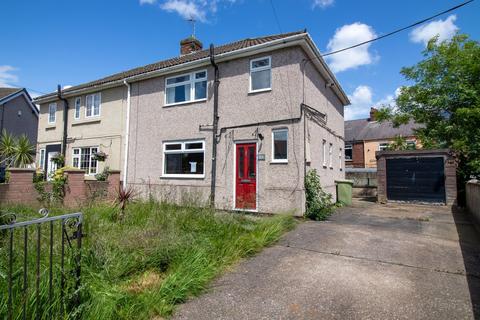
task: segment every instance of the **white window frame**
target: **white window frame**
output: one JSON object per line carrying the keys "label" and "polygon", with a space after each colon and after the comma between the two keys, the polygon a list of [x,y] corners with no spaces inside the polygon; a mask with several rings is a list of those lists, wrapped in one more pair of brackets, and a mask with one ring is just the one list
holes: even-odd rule
{"label": "white window frame", "polygon": [[[378,151],[383,151],[387,149],[389,144],[388,142],[382,142],[378,144]],[[384,149],[382,149],[382,145],[384,145]]]}
{"label": "white window frame", "polygon": [[329,143],[329,165],[330,169],[333,169],[333,144],[331,143]]}
{"label": "white window frame", "polygon": [[343,167],[343,163],[342,158],[343,154],[343,150],[340,146],[339,151],[339,170],[342,171]]}
{"label": "white window frame", "polygon": [[[205,140],[184,140],[182,141],[167,141],[163,143],[162,152],[162,178],[196,178],[198,179],[205,178],[206,165],[205,158]],[[199,151],[203,151],[203,162],[204,166],[203,170],[203,174],[166,174],[166,154],[179,153],[198,153]],[[185,149],[185,144],[202,143],[202,149]],[[182,149],[172,150],[166,150],[166,145],[175,145],[180,144]]]}
{"label": "white window frame", "polygon": [[323,157],[322,161],[323,159],[323,167],[326,167],[327,165],[327,155],[326,144],[326,140],[322,140],[322,145]]}
{"label": "white window frame", "polygon": [[[76,97],[74,101],[74,119],[76,120],[80,119],[81,101],[81,97]],[[78,110],[77,108],[78,106]]]}
{"label": "white window frame", "polygon": [[345,161],[353,161],[353,144],[345,144],[345,149],[344,149],[346,153],[346,150],[352,150],[352,155],[351,159],[347,159],[345,156]]}
{"label": "white window frame", "polygon": [[[101,117],[101,106],[102,105],[101,92],[97,92],[92,94],[86,95],[85,100],[85,118]],[[89,117],[88,112],[88,99],[91,95],[93,98],[92,113]],[[99,96],[99,102],[98,115],[95,115],[94,113],[95,109],[94,105],[95,99],[96,94],[97,95]]]}
{"label": "white window frame", "polygon": [[[280,128],[276,129],[273,129],[272,132],[272,150],[271,162],[274,163],[288,163],[288,128]],[[275,159],[275,133],[278,132],[283,132],[286,131],[287,133],[287,148],[286,152],[287,154],[287,158],[285,159]]]}
{"label": "white window frame", "polygon": [[[98,146],[87,146],[85,147],[78,147],[72,148],[72,167],[76,168],[81,169],[81,149],[85,149],[89,148],[90,150],[90,156],[91,158],[93,156],[92,149],[96,148],[98,153],[100,150]],[[96,162],[95,173],[91,173],[91,159],[90,157],[90,161],[89,168],[85,174],[86,175],[90,176],[95,175],[99,173],[99,161],[97,160]],[[74,159],[78,159],[78,166],[74,166]],[[75,156],[75,150],[79,150],[79,154]]]}
{"label": "white window frame", "polygon": [[39,148],[39,162],[38,164],[40,169],[43,170],[45,167],[45,162],[46,150],[45,148],[41,148],[40,150]]}
{"label": "white window frame", "polygon": [[[55,124],[56,122],[56,121],[57,103],[51,103],[49,104],[48,115],[48,123],[51,124]],[[52,109],[53,111],[53,120],[51,120],[52,114]]]}
{"label": "white window frame", "polygon": [[[208,72],[205,68],[204,70],[198,70],[193,72],[182,74],[177,75],[170,77],[165,78],[164,102],[164,106],[168,107],[169,106],[173,106],[191,103],[195,102],[199,102],[206,101],[208,97]],[[167,88],[171,88],[183,85],[187,85],[185,84],[190,84],[190,100],[179,102],[171,103],[167,103]],[[198,82],[205,82],[207,83],[206,88],[206,97],[199,99],[195,99],[195,84]],[[187,81],[171,84],[167,84],[168,80],[173,79],[179,77],[187,76],[187,75],[191,78]],[[195,79],[195,74],[205,72],[205,77],[200,79]]]}
{"label": "white window frame", "polygon": [[[272,74],[271,69],[272,71],[271,62],[271,56],[265,56],[263,57],[250,60],[250,67],[249,88],[249,93],[254,93],[268,91],[272,90]],[[259,71],[263,71],[265,70],[269,70],[270,72],[270,84],[268,88],[264,88],[255,90],[252,89],[252,73],[259,72]],[[260,67],[253,69],[253,63],[257,61],[263,60],[267,58],[269,62],[268,66]]]}

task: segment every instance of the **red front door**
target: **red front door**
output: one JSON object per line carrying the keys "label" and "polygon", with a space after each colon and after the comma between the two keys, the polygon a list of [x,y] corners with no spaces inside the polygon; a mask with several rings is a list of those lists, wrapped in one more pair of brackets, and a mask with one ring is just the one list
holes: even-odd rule
{"label": "red front door", "polygon": [[256,209],[256,143],[246,143],[244,144],[236,144],[236,171],[235,175],[236,179],[236,192],[235,207],[238,209],[247,209],[252,210]]}

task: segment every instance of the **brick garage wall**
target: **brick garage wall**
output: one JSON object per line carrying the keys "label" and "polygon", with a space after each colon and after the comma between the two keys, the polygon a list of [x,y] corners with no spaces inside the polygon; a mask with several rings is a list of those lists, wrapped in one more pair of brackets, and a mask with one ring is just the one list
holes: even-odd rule
{"label": "brick garage wall", "polygon": [[[67,184],[65,190],[64,205],[68,207],[76,207],[80,206],[88,201],[97,200],[106,200],[110,201],[114,199],[120,186],[120,171],[111,171],[107,181],[86,181],[84,178],[85,171],[81,170],[73,169],[64,171],[67,177]],[[37,199],[39,195],[34,186],[33,179],[35,173],[35,169],[23,169],[9,168],[10,176],[9,183],[4,184],[0,184],[0,204],[10,203],[15,204],[40,205]],[[47,191],[51,190],[51,185],[47,184],[46,189]]]}
{"label": "brick garage wall", "polygon": [[456,173],[457,165],[454,157],[449,149],[439,149],[437,150],[418,150],[396,151],[381,151],[376,153],[377,165],[377,185],[378,201],[382,203],[388,202],[387,195],[386,159],[394,158],[428,157],[443,157],[444,159],[446,204],[451,205],[455,203],[457,198],[457,190]]}

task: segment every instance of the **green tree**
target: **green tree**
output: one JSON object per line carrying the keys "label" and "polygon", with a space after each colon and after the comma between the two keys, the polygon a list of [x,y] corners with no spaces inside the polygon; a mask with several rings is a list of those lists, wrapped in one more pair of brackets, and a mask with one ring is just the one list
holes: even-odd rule
{"label": "green tree", "polygon": [[0,156],[1,162],[5,164],[8,167],[12,166],[19,167],[25,167],[30,164],[34,163],[35,153],[35,146],[31,144],[27,136],[26,135],[22,135],[17,139],[11,134],[3,130],[2,134],[0,137]]}
{"label": "green tree", "polygon": [[457,34],[450,41],[438,42],[438,38],[431,39],[423,53],[424,59],[412,67],[406,67],[401,70],[401,74],[413,84],[403,87],[400,94],[396,100],[396,108],[382,108],[377,115],[379,120],[392,120],[395,126],[407,123],[411,119],[425,126],[416,131],[424,148],[451,148],[457,155],[459,164],[458,171],[458,178],[460,188],[468,178],[480,176],[480,46],[478,42],[470,39],[467,35]]}

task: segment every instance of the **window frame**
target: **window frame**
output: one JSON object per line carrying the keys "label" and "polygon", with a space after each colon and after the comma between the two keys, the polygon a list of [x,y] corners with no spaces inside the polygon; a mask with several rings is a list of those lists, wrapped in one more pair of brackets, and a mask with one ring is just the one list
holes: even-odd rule
{"label": "window frame", "polygon": [[[197,179],[201,179],[205,178],[206,165],[205,158],[206,149],[205,146],[205,140],[200,140],[192,140],[170,141],[164,141],[162,147],[162,178],[180,178]],[[198,153],[199,151],[203,151],[203,174],[170,174],[166,173],[166,154],[175,154],[182,153],[180,154],[191,153]],[[202,143],[202,149],[186,149],[185,146],[187,144],[193,144],[196,143]],[[173,150],[166,150],[167,145],[174,145],[176,144],[180,144],[182,148]]]}
{"label": "window frame", "polygon": [[[80,119],[81,103],[81,97],[76,97],[74,101],[74,118],[75,120],[79,120]],[[78,105],[77,104],[78,101]],[[77,108],[78,107],[78,110]]]}
{"label": "window frame", "polygon": [[332,169],[333,169],[333,144],[331,143],[329,143],[329,151],[328,149],[329,155],[329,168]]}
{"label": "window frame", "polygon": [[[95,93],[89,94],[85,96],[85,118],[91,118],[100,117],[101,115],[101,109],[102,103],[101,92],[97,92]],[[93,115],[88,116],[88,97],[89,97],[91,96],[93,97],[92,114]],[[95,115],[94,113],[95,107],[94,102],[95,104],[95,95],[99,95],[99,106],[98,111],[99,109],[98,115]]]}
{"label": "window frame", "polygon": [[322,153],[323,167],[327,168],[327,154],[326,145],[326,141],[324,138],[322,141]]}
{"label": "window frame", "polygon": [[43,170],[44,170],[45,166],[46,154],[46,149],[44,148],[40,148],[39,151],[39,160],[38,164],[40,169]]}
{"label": "window frame", "polygon": [[[164,106],[167,107],[185,104],[199,102],[207,101],[208,95],[208,69],[201,69],[203,70],[198,70],[188,73],[180,74],[173,76],[165,78],[164,99]],[[167,100],[167,88],[172,88],[186,84],[190,84],[190,100],[180,102],[168,103]],[[195,84],[199,82],[203,82],[206,81],[206,97],[199,99],[195,99]],[[188,76],[187,75],[191,78],[187,81],[173,84],[167,84],[168,80],[180,77]],[[196,79],[195,74],[205,72],[205,77],[200,79]]]}
{"label": "window frame", "polygon": [[[271,56],[265,56],[263,57],[257,58],[250,60],[249,81],[249,93],[256,93],[260,92],[271,91],[272,89],[272,65],[271,60],[272,62]],[[252,73],[263,71],[264,71],[269,69],[270,73],[270,83],[268,88],[265,88],[253,90],[252,87]],[[253,70],[253,63],[257,61],[263,60],[267,58],[269,62],[268,66],[260,67],[255,68],[255,70]]]}
{"label": "window frame", "polygon": [[[272,149],[271,162],[274,163],[288,163],[288,130],[289,132],[288,128],[275,128],[277,129],[272,129]],[[275,159],[275,133],[278,132],[283,132],[286,131],[287,133],[287,138],[286,142],[287,142],[286,154],[287,158],[285,159]]]}
{"label": "window frame", "polygon": [[[378,151],[383,151],[387,150],[389,143],[387,142],[382,142],[380,143],[379,141],[378,147]],[[384,147],[384,149],[382,149],[382,144]]]}
{"label": "window frame", "polygon": [[343,159],[342,161],[343,153],[343,149],[341,146],[339,149],[339,170],[342,171],[343,169]]}
{"label": "window frame", "polygon": [[[55,124],[56,122],[56,121],[57,103],[55,102],[49,104],[48,113],[48,123],[51,124]],[[52,106],[54,108],[53,115],[53,122],[51,119]]]}
{"label": "window frame", "polygon": [[353,161],[353,144],[345,144],[344,151],[345,153],[348,150],[352,150],[352,155],[350,159],[347,158],[345,154],[345,161]]}
{"label": "window frame", "polygon": [[[91,164],[93,153],[92,154],[92,149],[96,149],[98,153],[99,149],[100,151],[99,146],[86,146],[84,147],[76,147],[72,148],[72,159],[71,163],[73,168],[81,169],[81,153],[82,149],[90,149],[90,161],[88,170],[86,170],[85,175],[88,176],[93,176],[99,173],[99,161],[97,160],[96,162],[95,173],[91,173],[91,168],[92,168]],[[75,166],[74,163],[75,159],[78,159],[78,166]],[[79,151],[78,155],[75,155],[75,150],[79,150]]]}

